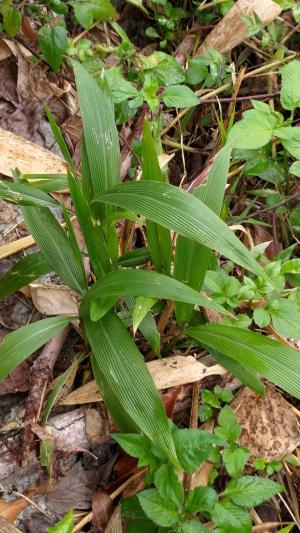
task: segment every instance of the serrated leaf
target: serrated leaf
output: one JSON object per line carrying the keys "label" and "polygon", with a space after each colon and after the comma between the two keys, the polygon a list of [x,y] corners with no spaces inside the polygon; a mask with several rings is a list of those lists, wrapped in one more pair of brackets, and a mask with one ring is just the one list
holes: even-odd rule
{"label": "serrated leaf", "polygon": [[153,221],[175,231],[188,238],[196,241],[223,254],[230,259],[251,271],[260,274],[261,268],[245,247],[235,235],[217,215],[202,202],[187,192],[174,186],[164,183],[145,181],[127,182],[116,186],[99,196],[93,201],[108,203],[138,212]]}
{"label": "serrated leaf", "polygon": [[178,458],[185,472],[192,473],[196,471],[199,467],[208,457],[212,448],[212,435],[209,433],[201,430],[193,429],[178,429],[173,434],[174,441]]}
{"label": "serrated leaf", "polygon": [[105,317],[97,322],[92,322],[86,313],[84,317],[84,323],[93,354],[92,360],[95,379],[104,397],[105,403],[121,430],[128,432],[136,431],[139,427],[171,461],[176,463],[176,453],[164,408],[151,376],[138,349],[121,321],[111,310]]}
{"label": "serrated leaf", "polygon": [[229,481],[223,494],[223,495],[228,497],[235,505],[246,507],[254,507],[273,497],[277,493],[283,491],[283,486],[269,479],[256,476],[243,476]]}
{"label": "serrated leaf", "polygon": [[283,67],[280,72],[281,74],[281,85],[280,98],[281,104],[283,108],[289,110],[293,110],[300,106],[300,90],[299,86],[300,68],[300,61],[297,60],[293,60]]}
{"label": "serrated leaf", "polygon": [[187,333],[204,345],[235,360],[256,373],[268,379],[288,392],[292,395],[300,399],[300,362],[296,351],[270,338],[249,330],[209,324],[211,325],[192,327]]}
{"label": "serrated leaf", "polygon": [[167,464],[163,464],[155,473],[154,478],[154,482],[155,486],[158,490],[161,497],[165,500],[174,502],[173,503],[178,510],[182,506],[184,493],[183,486],[180,482],[173,466]]}
{"label": "serrated leaf", "polygon": [[233,449],[229,448],[224,449],[223,454],[223,461],[226,469],[228,473],[231,477],[236,477],[240,475],[243,471],[246,463],[250,456],[250,452],[243,448],[238,447]]}
{"label": "serrated leaf", "polygon": [[190,491],[185,501],[185,511],[189,513],[196,514],[200,512],[204,512],[205,511],[210,512],[213,507],[218,500],[218,495],[214,489],[210,487],[199,486]]}
{"label": "serrated leaf", "polygon": [[162,94],[162,98],[164,103],[167,107],[186,108],[193,107],[199,104],[199,99],[195,93],[187,86],[183,85],[171,85],[166,88]]}
{"label": "serrated leaf", "polygon": [[84,304],[90,303],[94,300],[107,297],[136,296],[143,296],[153,298],[161,298],[169,300],[183,301],[214,309],[225,314],[231,314],[222,307],[180,282],[163,274],[147,270],[136,269],[127,269],[125,270],[118,270],[112,271],[107,274],[98,281],[90,288],[83,301]]}
{"label": "serrated leaf", "polygon": [[63,60],[63,56],[66,50],[67,44],[67,32],[64,26],[60,25],[46,25],[41,27],[38,33],[38,43],[46,61],[52,68],[56,73],[61,65]]}
{"label": "serrated leaf", "polygon": [[138,498],[141,506],[147,517],[160,526],[165,527],[169,527],[176,523],[179,519],[179,515],[174,506],[170,501],[162,499],[159,493],[156,489],[148,489],[138,494]]}
{"label": "serrated leaf", "polygon": [[243,510],[239,507],[230,502],[225,500],[219,503],[216,503],[210,514],[213,521],[217,526],[221,527],[223,533],[251,533],[252,526],[252,522],[249,514]]}
{"label": "serrated leaf", "polygon": [[4,379],[8,374],[34,352],[56,335],[67,326],[71,319],[70,317],[65,317],[61,316],[44,319],[22,327],[5,336],[0,346],[0,380]]}
{"label": "serrated leaf", "polygon": [[40,252],[36,253],[30,254],[20,259],[0,280],[0,299],[3,299],[36,280],[38,278],[50,272],[51,268]]}

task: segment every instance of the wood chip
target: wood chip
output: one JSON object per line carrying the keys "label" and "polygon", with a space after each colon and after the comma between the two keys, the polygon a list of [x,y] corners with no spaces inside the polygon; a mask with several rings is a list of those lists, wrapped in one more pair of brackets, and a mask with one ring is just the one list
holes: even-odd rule
{"label": "wood chip", "polygon": [[[219,365],[215,365],[211,367],[207,367],[191,356],[173,356],[168,358],[152,361],[146,364],[153,378],[157,388],[160,390],[187,384],[203,380],[205,377],[213,375],[223,375],[227,373],[225,369]],[[93,380],[69,394],[61,403],[63,405],[72,405],[103,401],[97,386],[95,380]]]}

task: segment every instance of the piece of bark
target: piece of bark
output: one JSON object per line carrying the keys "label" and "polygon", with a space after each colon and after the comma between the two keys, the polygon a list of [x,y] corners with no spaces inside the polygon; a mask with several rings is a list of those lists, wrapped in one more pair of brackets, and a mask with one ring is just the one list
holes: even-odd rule
{"label": "piece of bark", "polygon": [[282,9],[279,5],[271,0],[238,0],[235,4],[209,34],[197,51],[197,55],[205,55],[208,48],[213,48],[222,54],[226,54],[241,43],[247,38],[248,28],[241,18],[241,16],[252,16],[255,11],[261,21],[263,26],[270,24],[281,13]]}
{"label": "piece of bark", "polygon": [[21,435],[20,461],[28,459],[33,435],[31,431],[31,424],[37,423],[40,419],[49,380],[50,380],[56,360],[67,337],[69,330],[69,325],[48,342],[38,357],[34,362],[31,369],[31,386],[29,394],[26,401],[24,424]]}

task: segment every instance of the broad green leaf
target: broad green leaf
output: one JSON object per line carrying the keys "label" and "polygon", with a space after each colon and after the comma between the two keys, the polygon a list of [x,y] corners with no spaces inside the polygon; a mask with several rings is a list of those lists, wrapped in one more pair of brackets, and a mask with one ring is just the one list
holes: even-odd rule
{"label": "broad green leaf", "polygon": [[290,173],[298,177],[300,177],[300,161],[296,161],[290,166],[289,170],[289,174]]}
{"label": "broad green leaf", "polygon": [[160,298],[169,300],[182,301],[191,303],[214,309],[225,314],[231,314],[222,307],[177,280],[153,271],[137,269],[123,269],[111,271],[93,285],[89,290],[84,299],[84,303],[89,303],[97,299],[116,296],[142,296],[159,299]]}
{"label": "broad green leaf", "polygon": [[229,501],[226,500],[216,504],[211,511],[211,517],[213,521],[217,526],[221,527],[222,533],[251,533],[252,527],[252,522],[249,513],[240,508]]}
{"label": "broad green leaf", "polygon": [[300,258],[296,258],[289,260],[284,263],[281,268],[281,272],[285,274],[287,273],[298,274],[300,273]]}
{"label": "broad green leaf", "polygon": [[254,309],[253,318],[256,324],[261,328],[263,328],[269,325],[271,321],[271,317],[269,313],[265,308],[261,307],[258,307]]}
{"label": "broad green leaf", "polygon": [[48,263],[44,258],[41,253],[33,253],[21,258],[0,280],[0,299],[5,298],[42,276],[50,272],[51,269]]}
{"label": "broad green leaf", "polygon": [[239,439],[241,432],[241,428],[238,423],[237,418],[235,414],[231,408],[227,405],[225,405],[220,412],[218,418],[218,422],[219,426],[215,430],[215,434],[220,438],[226,442],[224,443],[229,443],[233,445]]}
{"label": "broad green leaf", "polygon": [[44,319],[22,327],[5,336],[0,346],[0,380],[4,379],[8,374],[28,357],[61,331],[70,322],[71,317],[55,317]]}
{"label": "broad green leaf", "polygon": [[[149,220],[146,220],[147,237],[153,262],[157,271],[167,274],[170,274],[172,247],[170,231],[166,228]],[[149,180],[162,182],[165,181],[159,165],[155,143],[151,133],[149,124],[146,119],[144,123],[142,143],[142,167],[143,179],[149,181]]]}
{"label": "broad green leaf", "polygon": [[77,263],[71,243],[66,233],[48,208],[30,207],[23,207],[22,212],[27,227],[39,247],[42,254],[47,261],[52,270],[56,272],[66,284],[76,292],[83,294],[86,289],[86,279],[81,264]]}
{"label": "broad green leaf", "polygon": [[63,389],[69,378],[73,373],[73,372],[77,370],[78,366],[83,359],[83,354],[78,354],[74,359],[71,364],[65,372],[58,378],[56,383],[48,397],[44,411],[42,420],[43,424],[46,424],[51,410],[57,401],[60,396]]}
{"label": "broad green leaf", "polygon": [[271,139],[274,129],[282,123],[282,115],[273,111],[268,105],[258,101],[252,101],[254,109],[249,110],[243,113],[243,119],[235,124],[231,129],[228,136],[228,141],[232,142],[233,148],[240,149],[254,149],[259,148],[267,144]]}
{"label": "broad green leaf", "polygon": [[297,159],[300,159],[300,128],[296,127],[290,127],[286,127],[278,128],[273,131],[273,134],[277,136],[280,140],[285,149],[294,157]]}
{"label": "broad green leaf", "polygon": [[196,95],[188,86],[182,85],[172,85],[167,87],[162,94],[162,98],[164,103],[167,107],[174,107],[178,108],[193,107],[199,104],[199,99]]}
{"label": "broad green leaf", "polygon": [[244,507],[254,507],[273,497],[277,493],[283,491],[283,486],[269,479],[256,476],[243,476],[229,481],[223,494],[223,495],[228,497],[234,504]]}
{"label": "broad green leaf", "polygon": [[208,66],[210,62],[209,57],[199,55],[192,59],[189,64],[189,67],[186,74],[186,80],[188,84],[195,85],[201,83],[205,80],[208,75]]}
{"label": "broad green leaf", "polygon": [[212,449],[212,442],[213,438],[211,434],[205,431],[194,429],[177,429],[173,434],[177,455],[184,471],[185,472],[192,473],[198,470],[199,466],[207,459]]}
{"label": "broad green leaf", "polygon": [[220,218],[202,202],[189,193],[174,186],[164,183],[145,181],[137,181],[135,182],[128,182],[115,186],[100,196],[94,201],[108,203],[138,212],[147,218],[180,234],[188,238],[215,250],[254,273],[261,274],[262,269],[246,248]]}
{"label": "broad green leaf", "polygon": [[86,331],[93,353],[92,361],[95,378],[101,390],[107,407],[111,412],[121,430],[128,432],[132,427],[134,431],[139,427],[171,461],[177,463],[176,454],[166,415],[158,392],[140,353],[128,332],[114,312],[110,311],[105,317],[97,322],[92,322],[86,313],[84,320]]}
{"label": "broad green leaf", "polygon": [[22,18],[21,12],[13,5],[5,5],[1,10],[3,18],[3,28],[7,34],[11,37],[15,37],[19,31],[21,26]]}
{"label": "broad green leaf", "polygon": [[188,334],[197,340],[202,344],[238,362],[258,374],[268,379],[292,395],[300,399],[300,361],[295,350],[272,339],[252,331],[224,326],[209,324],[211,325],[197,326],[189,329]]}
{"label": "broad green leaf", "polygon": [[54,71],[58,71],[58,70],[61,65],[63,60],[63,56],[66,50],[67,44],[67,32],[64,26],[60,25],[46,25],[41,27],[38,33],[38,43],[41,51],[47,63],[51,66]]}
{"label": "broad green leaf", "polygon": [[185,511],[189,513],[196,514],[205,511],[210,512],[214,505],[218,500],[218,495],[214,489],[210,487],[199,486],[190,491],[185,501]]}
{"label": "broad green leaf", "polygon": [[140,324],[157,300],[152,298],[142,297],[137,297],[135,301],[134,306],[132,311],[133,329],[134,335]]}
{"label": "broad green leaf", "polygon": [[206,533],[209,531],[207,527],[204,526],[201,522],[194,520],[189,520],[182,523],[182,533]]}
{"label": "broad green leaf", "polygon": [[56,201],[47,194],[39,189],[35,189],[27,185],[19,183],[14,183],[2,180],[0,180],[0,197],[11,203],[19,205],[29,206],[46,207],[54,207],[56,208],[60,206]]}
{"label": "broad green leaf", "polygon": [[182,506],[184,494],[183,486],[180,482],[176,473],[174,467],[168,464],[163,464],[155,473],[154,478],[154,482],[155,486],[158,490],[161,497],[165,500],[170,501],[178,508]]}
{"label": "broad green leaf", "polygon": [[151,79],[153,77],[157,79],[159,85],[171,85],[178,84],[183,82],[185,78],[184,72],[178,61],[170,55],[160,51],[156,51],[148,56],[140,55],[138,59],[141,66],[146,75],[151,75]]}
{"label": "broad green leaf", "polygon": [[[81,114],[83,123],[84,138],[86,150],[91,176],[93,195],[99,194],[120,181],[120,159],[118,133],[115,123],[113,105],[110,90],[106,80],[102,74],[98,82],[88,73],[82,65],[77,62],[73,62],[77,89],[80,105]],[[102,219],[112,209],[102,206],[100,209],[100,215]]]}
{"label": "broad green leaf", "polygon": [[[176,242],[176,248],[174,270],[174,277],[199,291],[202,287],[204,279],[212,257],[212,250],[183,236],[179,235]],[[195,196],[219,216],[221,211],[230,163],[231,147],[228,143],[218,154],[213,163],[207,179],[207,183],[205,188],[198,188],[195,192]],[[176,317],[180,325],[188,322],[193,311],[193,307],[186,304],[175,304]]]}
{"label": "broad green leaf", "polygon": [[66,515],[54,526],[47,529],[47,533],[72,533],[74,526],[74,513],[73,509],[70,509]]}
{"label": "broad green leaf", "polygon": [[238,448],[225,448],[223,452],[223,461],[226,469],[229,475],[233,478],[241,475],[245,467],[246,463],[249,458],[250,454],[249,450],[244,449],[246,448],[236,447]]}
{"label": "broad green leaf", "polygon": [[271,316],[274,329],[279,333],[296,340],[300,340],[300,315],[296,301],[289,299],[284,299],[280,299],[271,301],[268,306],[268,310]]}
{"label": "broad green leaf", "polygon": [[131,98],[139,96],[139,92],[132,83],[128,81],[122,76],[120,67],[113,67],[106,70],[106,78],[109,84],[111,90],[114,103],[120,103]]}
{"label": "broad green leaf", "polygon": [[74,14],[77,20],[81,26],[87,30],[88,30],[92,27],[94,20],[93,13],[91,7],[88,2],[80,3],[82,2],[77,1],[76,2],[72,2],[70,3],[74,10]]}
{"label": "broad green leaf", "polygon": [[281,85],[280,98],[281,104],[283,108],[289,110],[293,110],[300,106],[300,90],[299,86],[300,68],[300,61],[296,60],[293,60],[283,67],[280,72],[281,74]]}
{"label": "broad green leaf", "polygon": [[159,493],[156,489],[148,489],[138,494],[138,498],[141,506],[146,515],[150,519],[156,524],[163,527],[169,527],[176,523],[179,519],[179,514],[175,509],[173,504],[168,500],[162,498]]}

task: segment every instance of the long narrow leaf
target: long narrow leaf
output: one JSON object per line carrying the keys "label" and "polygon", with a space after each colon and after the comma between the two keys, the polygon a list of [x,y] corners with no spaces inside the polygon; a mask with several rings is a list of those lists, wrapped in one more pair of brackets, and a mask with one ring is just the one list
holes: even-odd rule
{"label": "long narrow leaf", "polygon": [[[84,320],[86,331],[93,353],[94,367],[96,367],[95,377],[100,387],[106,404],[122,430],[128,431],[133,424],[138,426],[162,451],[172,462],[176,462],[176,454],[173,441],[164,408],[151,376],[140,353],[125,327],[115,313],[111,311],[104,318],[97,322],[92,322],[88,316],[84,316]],[[118,416],[118,404],[122,409],[122,416]],[[129,421],[128,425],[124,422],[125,412]],[[116,398],[117,405],[113,402]]]}
{"label": "long narrow leaf", "polygon": [[34,253],[26,256],[19,260],[0,280],[0,299],[3,299],[44,275],[50,272],[51,269],[48,263],[44,258],[41,253]]}
{"label": "long narrow leaf", "polygon": [[238,264],[255,273],[262,274],[262,269],[246,248],[220,218],[202,202],[193,195],[174,186],[165,183],[137,181],[135,182],[128,182],[115,186],[108,191],[97,197],[95,201],[109,203],[138,212],[151,220],[177,232],[186,237],[217,251]]}
{"label": "long narrow leaf", "polygon": [[[179,280],[183,281],[196,290],[201,290],[207,269],[208,269],[212,255],[212,249],[179,235],[177,239],[176,246],[174,269],[174,277]],[[230,163],[231,145],[226,145],[218,154],[214,161],[208,176],[206,186],[198,188],[195,192],[195,196],[200,200],[215,213],[219,215],[221,211]],[[183,324],[188,322],[193,311],[193,307],[187,304],[181,303],[177,303],[175,306],[176,317],[179,324]]]}
{"label": "long narrow leaf", "polygon": [[49,208],[27,207],[23,207],[22,210],[25,222],[29,231],[32,235],[40,249],[43,256],[49,264],[52,270],[56,272],[66,284],[76,292],[83,294],[86,289],[86,281],[80,264],[77,263],[70,241],[67,235],[52,213]]}
{"label": "long narrow leaf", "polygon": [[[120,182],[120,161],[118,132],[115,124],[113,104],[109,87],[103,75],[98,83],[84,68],[79,62],[73,62],[77,89],[82,117],[86,152],[89,164],[92,186],[94,195],[104,191],[113,185]],[[103,206],[101,210],[102,217],[110,210]]]}
{"label": "long narrow leaf", "polygon": [[127,270],[116,270],[107,274],[90,288],[83,300],[83,304],[90,303],[94,300],[102,298],[117,296],[143,296],[153,298],[161,298],[187,302],[216,310],[226,315],[231,314],[221,306],[182,283],[167,276],[156,272],[145,270],[125,269]]}
{"label": "long narrow leaf", "polygon": [[8,374],[29,356],[61,331],[70,322],[71,318],[62,316],[44,319],[34,323],[22,327],[6,336],[0,346],[0,380],[4,379]]}
{"label": "long narrow leaf", "polygon": [[75,166],[65,141],[61,131],[54,118],[54,117],[48,107],[46,107],[45,110],[48,119],[53,133],[57,143],[65,159],[69,166],[70,170],[76,175],[76,171]]}
{"label": "long narrow leaf", "polygon": [[[147,219],[146,223],[147,233],[147,237],[151,254],[156,270],[167,275],[170,273],[172,250],[172,245],[170,231],[166,228]],[[143,179],[148,181],[150,180],[162,182],[165,181],[159,165],[155,143],[152,137],[149,124],[145,119],[144,124],[142,142],[142,169]]]}
{"label": "long narrow leaf", "polygon": [[50,207],[59,207],[59,204],[52,198],[47,194],[39,189],[35,189],[23,184],[19,183],[12,183],[4,180],[0,180],[0,197],[11,203],[19,205],[27,206]]}
{"label": "long narrow leaf", "polygon": [[24,174],[22,176],[21,183],[31,188],[38,189],[46,193],[49,193],[64,190],[68,188],[68,179],[67,175],[61,174]]}
{"label": "long narrow leaf", "polygon": [[191,327],[187,333],[205,346],[238,362],[257,374],[268,379],[296,398],[300,399],[300,365],[299,352],[268,337],[248,330],[228,326],[210,325]]}

